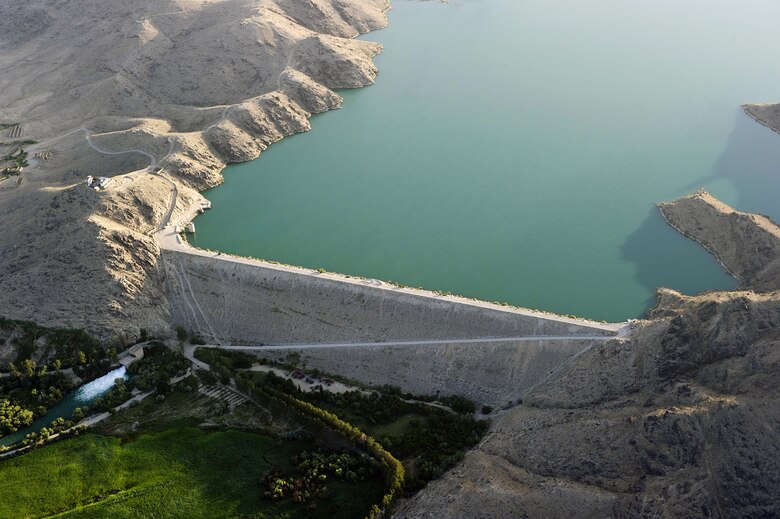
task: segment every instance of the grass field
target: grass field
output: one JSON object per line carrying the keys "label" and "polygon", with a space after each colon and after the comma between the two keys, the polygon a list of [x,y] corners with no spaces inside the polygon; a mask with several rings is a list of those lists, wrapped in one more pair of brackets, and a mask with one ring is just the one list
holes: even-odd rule
{"label": "grass field", "polygon": [[381,481],[351,484],[332,482],[329,487],[333,496],[327,500],[317,500],[315,510],[289,501],[277,504],[263,498],[259,480],[274,464],[288,469],[291,457],[311,446],[297,441],[282,441],[272,436],[231,430],[207,433],[193,427],[180,427],[157,433],[142,435],[132,440],[89,434],[56,443],[26,455],[0,463],[0,518],[38,517],[59,514],[63,517],[96,518],[184,517],[188,518],[245,517],[266,518],[363,517],[372,503],[383,494]]}

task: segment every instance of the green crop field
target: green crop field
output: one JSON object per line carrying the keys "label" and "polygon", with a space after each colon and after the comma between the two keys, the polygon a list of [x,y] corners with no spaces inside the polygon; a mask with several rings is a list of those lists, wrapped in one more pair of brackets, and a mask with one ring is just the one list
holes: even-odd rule
{"label": "green crop field", "polygon": [[275,503],[264,497],[260,481],[273,466],[289,469],[292,456],[312,446],[299,441],[282,441],[273,436],[232,430],[207,433],[193,427],[180,427],[131,439],[88,434],[59,442],[20,457],[0,463],[0,518],[13,518],[46,516],[111,518],[168,517],[204,518],[225,517],[287,518],[304,517],[363,517],[371,505],[381,497],[384,488],[381,481],[348,484],[340,481],[329,482],[331,497],[302,505],[287,501]]}

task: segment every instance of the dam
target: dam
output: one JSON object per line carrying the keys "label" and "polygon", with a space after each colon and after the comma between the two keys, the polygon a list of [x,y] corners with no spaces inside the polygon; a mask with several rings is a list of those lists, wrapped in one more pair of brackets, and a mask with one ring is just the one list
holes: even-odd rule
{"label": "dam", "polygon": [[349,277],[190,248],[171,227],[157,236],[163,248],[162,255],[173,323],[200,335],[211,346],[238,350],[279,361],[294,358],[306,366],[372,385],[392,385],[416,394],[460,394],[483,404],[500,405],[515,399],[551,375],[571,359],[594,345],[614,338],[627,329],[626,324],[608,324],[506,306],[388,284],[375,280]]}

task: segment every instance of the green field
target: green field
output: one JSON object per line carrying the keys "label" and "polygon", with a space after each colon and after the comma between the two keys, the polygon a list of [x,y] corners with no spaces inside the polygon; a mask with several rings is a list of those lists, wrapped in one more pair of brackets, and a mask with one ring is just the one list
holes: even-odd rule
{"label": "green field", "polygon": [[288,470],[292,456],[312,446],[299,441],[282,441],[270,435],[233,431],[207,433],[193,427],[180,427],[153,434],[144,434],[133,440],[89,434],[56,443],[21,457],[0,463],[0,518],[38,517],[62,513],[63,517],[127,518],[204,517],[363,517],[371,505],[381,497],[384,489],[380,481],[350,484],[339,482],[330,482],[331,498],[315,500],[316,508],[289,502],[274,503],[263,497],[260,480],[275,465]]}

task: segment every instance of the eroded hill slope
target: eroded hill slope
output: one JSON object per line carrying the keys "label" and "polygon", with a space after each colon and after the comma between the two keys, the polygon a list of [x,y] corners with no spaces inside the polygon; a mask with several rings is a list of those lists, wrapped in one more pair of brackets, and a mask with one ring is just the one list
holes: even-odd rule
{"label": "eroded hill slope", "polygon": [[556,377],[525,395],[521,404],[500,414],[484,442],[467,456],[463,464],[403,505],[395,517],[775,517],[780,515],[780,297],[776,265],[780,230],[769,218],[737,212],[703,192],[660,206],[665,216],[683,233],[705,245],[728,269],[743,280],[743,288],[732,292],[711,292],[689,297],[668,289],[659,291],[659,303],[647,320],[636,324],[630,340],[599,344],[580,356]]}
{"label": "eroded hill slope", "polygon": [[[342,99],[331,89],[371,85],[378,72],[371,59],[381,46],[352,37],[386,25],[387,0],[87,0],[74,1],[10,0],[0,3],[0,145],[23,145],[30,165],[18,176],[0,177],[0,315],[62,326],[85,327],[101,335],[137,334],[139,328],[166,332],[170,327],[157,246],[151,234],[171,217],[176,217],[200,199],[199,191],[220,184],[225,163],[253,159],[272,143],[288,135],[309,129],[309,115],[339,107]],[[87,175],[113,178],[105,188],[97,193],[82,184]]]}

